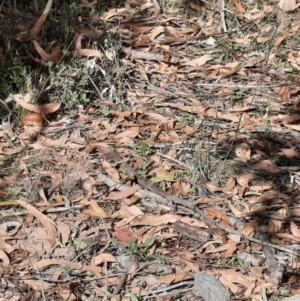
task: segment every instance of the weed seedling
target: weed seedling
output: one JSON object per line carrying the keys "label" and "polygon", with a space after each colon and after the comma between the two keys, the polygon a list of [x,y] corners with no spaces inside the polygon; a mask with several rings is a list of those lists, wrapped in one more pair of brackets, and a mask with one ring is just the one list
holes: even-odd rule
{"label": "weed seedling", "polygon": [[90,101],[91,100],[87,97],[86,93],[82,93],[81,96],[81,101],[84,103],[89,103]]}
{"label": "weed seedling", "polygon": [[241,101],[243,98],[245,94],[245,90],[242,88],[234,88],[233,95],[231,97],[232,100],[235,101]]}
{"label": "weed seedling", "polygon": [[103,107],[101,111],[102,115],[104,115],[106,117],[108,117],[111,113],[110,109],[108,107],[104,107],[104,109]]}
{"label": "weed seedling", "polygon": [[144,177],[148,176],[147,175],[147,168],[149,167],[150,163],[143,163],[142,166],[142,168],[138,170],[138,174]]}
{"label": "weed seedling", "polygon": [[145,141],[141,141],[133,146],[134,151],[139,155],[141,156],[145,156],[150,155],[153,151],[153,144]]}

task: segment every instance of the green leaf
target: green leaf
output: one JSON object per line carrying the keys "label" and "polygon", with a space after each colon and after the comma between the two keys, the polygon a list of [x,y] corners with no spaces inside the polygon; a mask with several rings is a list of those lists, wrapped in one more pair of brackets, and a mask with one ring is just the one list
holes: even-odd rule
{"label": "green leaf", "polygon": [[146,257],[147,261],[154,260],[158,260],[161,264],[165,264],[166,261],[165,260],[163,256],[159,255],[150,255],[152,256],[148,256]]}
{"label": "green leaf", "polygon": [[290,291],[288,290],[281,290],[280,293],[282,296],[286,296],[290,294]]}
{"label": "green leaf", "polygon": [[82,239],[81,237],[78,237],[76,241],[76,251],[77,251],[81,249]]}
{"label": "green leaf", "polygon": [[134,239],[132,238],[131,237],[130,244],[129,248],[132,253],[132,254],[137,255],[138,253],[138,247]]}
{"label": "green leaf", "polygon": [[167,246],[167,243],[164,241],[161,242],[161,247],[163,247],[163,248]]}
{"label": "green leaf", "polygon": [[243,260],[242,260],[238,258],[237,260],[239,265],[239,266],[243,268],[244,267],[244,263]]}
{"label": "green leaf", "polygon": [[195,187],[192,187],[188,189],[187,192],[188,193],[194,193],[195,191]]}
{"label": "green leaf", "polygon": [[151,237],[147,239],[143,246],[146,247],[151,247],[155,241],[155,237]]}
{"label": "green leaf", "polygon": [[143,170],[138,170],[138,174],[144,177],[147,175],[147,171]]}
{"label": "green leaf", "polygon": [[110,109],[106,107],[104,107],[103,109],[102,107],[101,113],[106,117],[110,115],[111,113]]}

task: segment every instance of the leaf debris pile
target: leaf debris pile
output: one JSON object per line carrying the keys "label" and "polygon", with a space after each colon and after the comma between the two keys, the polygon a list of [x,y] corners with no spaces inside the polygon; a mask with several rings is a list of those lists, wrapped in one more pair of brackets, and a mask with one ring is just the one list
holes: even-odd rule
{"label": "leaf debris pile", "polygon": [[[78,8],[77,33],[64,38],[51,49],[50,33],[42,33],[54,19],[51,0],[43,7],[43,14],[26,29],[18,27],[14,34],[1,34],[1,38],[11,42],[23,41],[31,68],[37,64],[41,76],[46,65],[48,71],[47,78],[37,91],[31,86],[4,96],[0,106],[5,112],[0,130],[1,177],[0,181],[1,215],[0,234],[1,292],[3,300],[170,300],[198,300],[194,279],[200,270],[212,276],[228,289],[233,299],[250,300],[271,300],[299,293],[298,279],[300,230],[299,191],[299,82],[299,63],[296,42],[299,28],[298,7],[293,1],[262,3],[239,1],[211,3],[199,1],[186,3],[128,0],[123,3],[109,3],[102,14],[98,2],[81,0]],[[1,65],[6,71],[5,58],[8,54],[1,48]],[[90,26],[81,23],[88,15]],[[69,47],[66,57],[63,47]],[[59,22],[62,16],[57,7]],[[10,8],[4,5],[4,14]],[[99,27],[105,30],[99,35]]]}

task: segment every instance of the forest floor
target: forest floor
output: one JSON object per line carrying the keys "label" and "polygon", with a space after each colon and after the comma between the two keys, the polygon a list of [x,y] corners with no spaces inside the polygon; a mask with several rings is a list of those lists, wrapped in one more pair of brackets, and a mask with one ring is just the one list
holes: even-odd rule
{"label": "forest floor", "polygon": [[108,3],[97,1],[18,1],[5,0],[0,6],[0,66],[2,74],[0,82],[0,276],[0,300],[111,300],[115,301],[166,300],[287,300],[290,296],[300,294],[299,260],[300,224],[300,123],[300,52],[299,43],[300,11],[295,0],[272,1],[246,0],[217,1],[141,0],[112,1]]}

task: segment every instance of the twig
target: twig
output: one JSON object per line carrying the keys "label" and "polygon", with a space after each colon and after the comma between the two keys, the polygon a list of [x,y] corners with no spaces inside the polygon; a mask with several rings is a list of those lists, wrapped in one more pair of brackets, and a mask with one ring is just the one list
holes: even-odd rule
{"label": "twig", "polygon": [[[139,189],[137,192],[148,198],[156,203],[156,205],[167,211],[175,210],[175,209],[171,202],[166,201],[164,198],[150,191],[143,189]],[[129,186],[117,183],[113,180],[105,175],[99,172],[98,177],[99,179],[108,186],[110,187],[114,187],[118,190],[121,191],[129,188]]]}
{"label": "twig", "polygon": [[105,295],[103,299],[103,301],[107,301],[108,295],[108,274],[107,267],[107,263],[105,260],[104,264],[105,274]]}
{"label": "twig", "polygon": [[85,129],[85,126],[83,125],[78,124],[74,124],[72,125],[64,125],[60,128],[52,130],[51,131],[51,127],[48,127],[44,130],[42,130],[38,133],[49,134],[54,134],[61,133],[61,132],[75,128],[81,129],[81,130]]}
{"label": "twig", "polygon": [[174,162],[183,166],[187,168],[188,168],[188,166],[179,160],[173,158],[169,156],[159,152],[156,153],[156,154],[164,158]]}
{"label": "twig", "polygon": [[169,203],[174,204],[178,206],[181,205],[185,208],[189,208],[190,210],[190,214],[195,207],[195,205],[196,205],[194,201],[189,202],[181,198],[177,197],[173,195],[169,195],[166,191],[157,186],[153,183],[141,177],[135,169],[131,167],[126,163],[124,163],[121,157],[116,153],[112,147],[109,147],[101,150],[104,156],[112,159],[115,163],[119,163],[121,167],[131,174],[135,175],[138,183],[139,184],[143,187],[148,189],[149,190],[169,201]]}
{"label": "twig", "polygon": [[[43,287],[43,279],[39,271],[37,263],[35,266],[37,278],[38,281],[39,279],[40,285],[40,286],[42,297],[43,300],[46,301],[46,300]],[[31,263],[32,267],[34,267],[33,262],[29,259]],[[36,253],[35,256],[36,258]]]}
{"label": "twig", "polygon": [[157,0],[153,0],[153,2],[158,12],[162,12],[162,9],[159,4]]}
{"label": "twig", "polygon": [[[44,212],[51,213],[62,212],[75,209],[80,209],[84,207],[83,205],[75,205],[75,206],[68,208],[50,208],[45,210]],[[20,216],[29,214],[31,212],[26,211],[22,211],[22,212],[11,213],[1,212],[0,215],[1,217],[5,217]]]}
{"label": "twig", "polygon": [[99,229],[98,227],[94,234],[93,236],[94,236],[93,242],[92,240],[86,247],[84,247],[83,251],[76,256],[72,261],[75,261],[76,262],[78,258],[79,258],[85,253],[87,253],[90,248],[95,245],[95,240],[96,240],[98,236]]}
{"label": "twig", "polygon": [[42,276],[41,278],[38,270],[38,275],[40,276],[38,276],[40,283],[41,292],[43,300],[46,301],[45,295],[43,287],[43,281]]}
{"label": "twig", "polygon": [[115,286],[115,287],[112,294],[113,296],[117,295],[120,291],[125,281],[126,277],[126,273],[123,273],[119,279],[117,286]]}
{"label": "twig", "polygon": [[233,84],[211,83],[213,84],[207,83],[198,83],[197,86],[206,87],[212,87],[219,88],[217,87],[231,88],[235,88],[254,89],[252,88],[257,89],[261,88],[262,89],[275,88],[289,86],[296,86],[300,85],[300,82],[292,82],[288,83],[281,84],[265,85],[249,85],[237,84]]}
{"label": "twig", "polygon": [[[218,5],[209,1],[203,0],[202,1],[210,5],[217,7],[222,8],[220,5]],[[234,12],[229,10],[225,8],[223,8],[225,11],[231,13],[232,14],[236,14]]]}
{"label": "twig", "polygon": [[4,106],[7,111],[8,109],[9,114],[8,115],[8,123],[9,129],[12,133],[13,132],[12,129],[10,121],[12,113],[13,113],[11,109],[10,109],[6,103],[6,102],[1,99],[0,98],[0,103]]}
{"label": "twig", "polygon": [[[173,295],[172,296],[176,295],[175,296],[177,297],[180,293],[190,292],[189,291],[193,290],[193,287],[189,287],[191,288],[181,289],[176,290],[173,292],[164,292],[156,294],[160,297],[167,296]],[[150,299],[148,298],[152,298],[155,296],[150,296],[146,298],[143,298],[143,300]]]}
{"label": "twig", "polygon": [[[150,298],[153,298],[153,295],[161,293],[165,293],[166,292],[177,288],[180,287],[187,285],[192,285],[193,283],[193,281],[183,281],[167,287],[159,289],[152,291],[151,292],[151,288],[148,294],[144,297],[143,296],[143,300],[146,300]],[[190,290],[192,289],[187,289]],[[168,294],[170,294],[169,292]]]}
{"label": "twig", "polygon": [[[269,43],[268,52],[267,50],[267,55],[265,57],[265,61],[263,65],[263,69],[265,73],[265,71],[267,66],[271,51],[271,47]],[[273,42],[278,29],[278,27],[276,26],[272,35],[271,40]]]}
{"label": "twig", "polygon": [[227,29],[225,15],[225,1],[223,0],[221,0],[221,10],[220,12],[221,16],[221,20],[223,28],[224,33],[225,32],[229,31]]}
{"label": "twig", "polygon": [[89,78],[94,87],[101,99],[101,100],[105,100],[104,99],[101,93],[95,83],[91,77],[90,75]]}
{"label": "twig", "polygon": [[[27,280],[37,280],[39,279],[38,276],[35,276],[36,272],[35,271],[34,275],[20,277],[18,276],[5,276],[9,279],[18,280],[18,281]],[[55,280],[48,278],[42,278],[44,282],[53,283],[62,284],[70,282],[70,279],[56,280]],[[81,278],[80,281],[88,283],[91,282],[101,280],[105,280],[106,277],[104,275],[103,277],[99,277],[89,278],[87,279]],[[123,274],[124,276],[124,273],[118,273],[119,274],[109,275],[108,274],[107,278],[113,278],[117,276],[122,277]],[[127,275],[132,275],[137,273],[125,273]],[[42,277],[42,275],[40,272],[40,276]],[[83,275],[78,275],[78,277],[81,276]],[[49,275],[51,274],[46,274]]]}
{"label": "twig", "polygon": [[107,228],[106,223],[102,217],[100,215],[100,219],[101,219],[104,226],[108,241],[106,245],[100,250],[100,254],[102,254],[109,246],[111,242],[111,238],[109,232]]}
{"label": "twig", "polygon": [[198,208],[195,209],[196,213],[195,216],[200,217],[209,223],[222,230],[231,234],[238,235],[244,239],[247,240],[260,244],[264,246],[268,246],[273,248],[293,255],[298,256],[300,255],[299,252],[292,250],[288,248],[282,247],[272,243],[263,241],[243,234],[239,231],[234,230],[222,225],[222,224],[212,219],[203,211]]}

